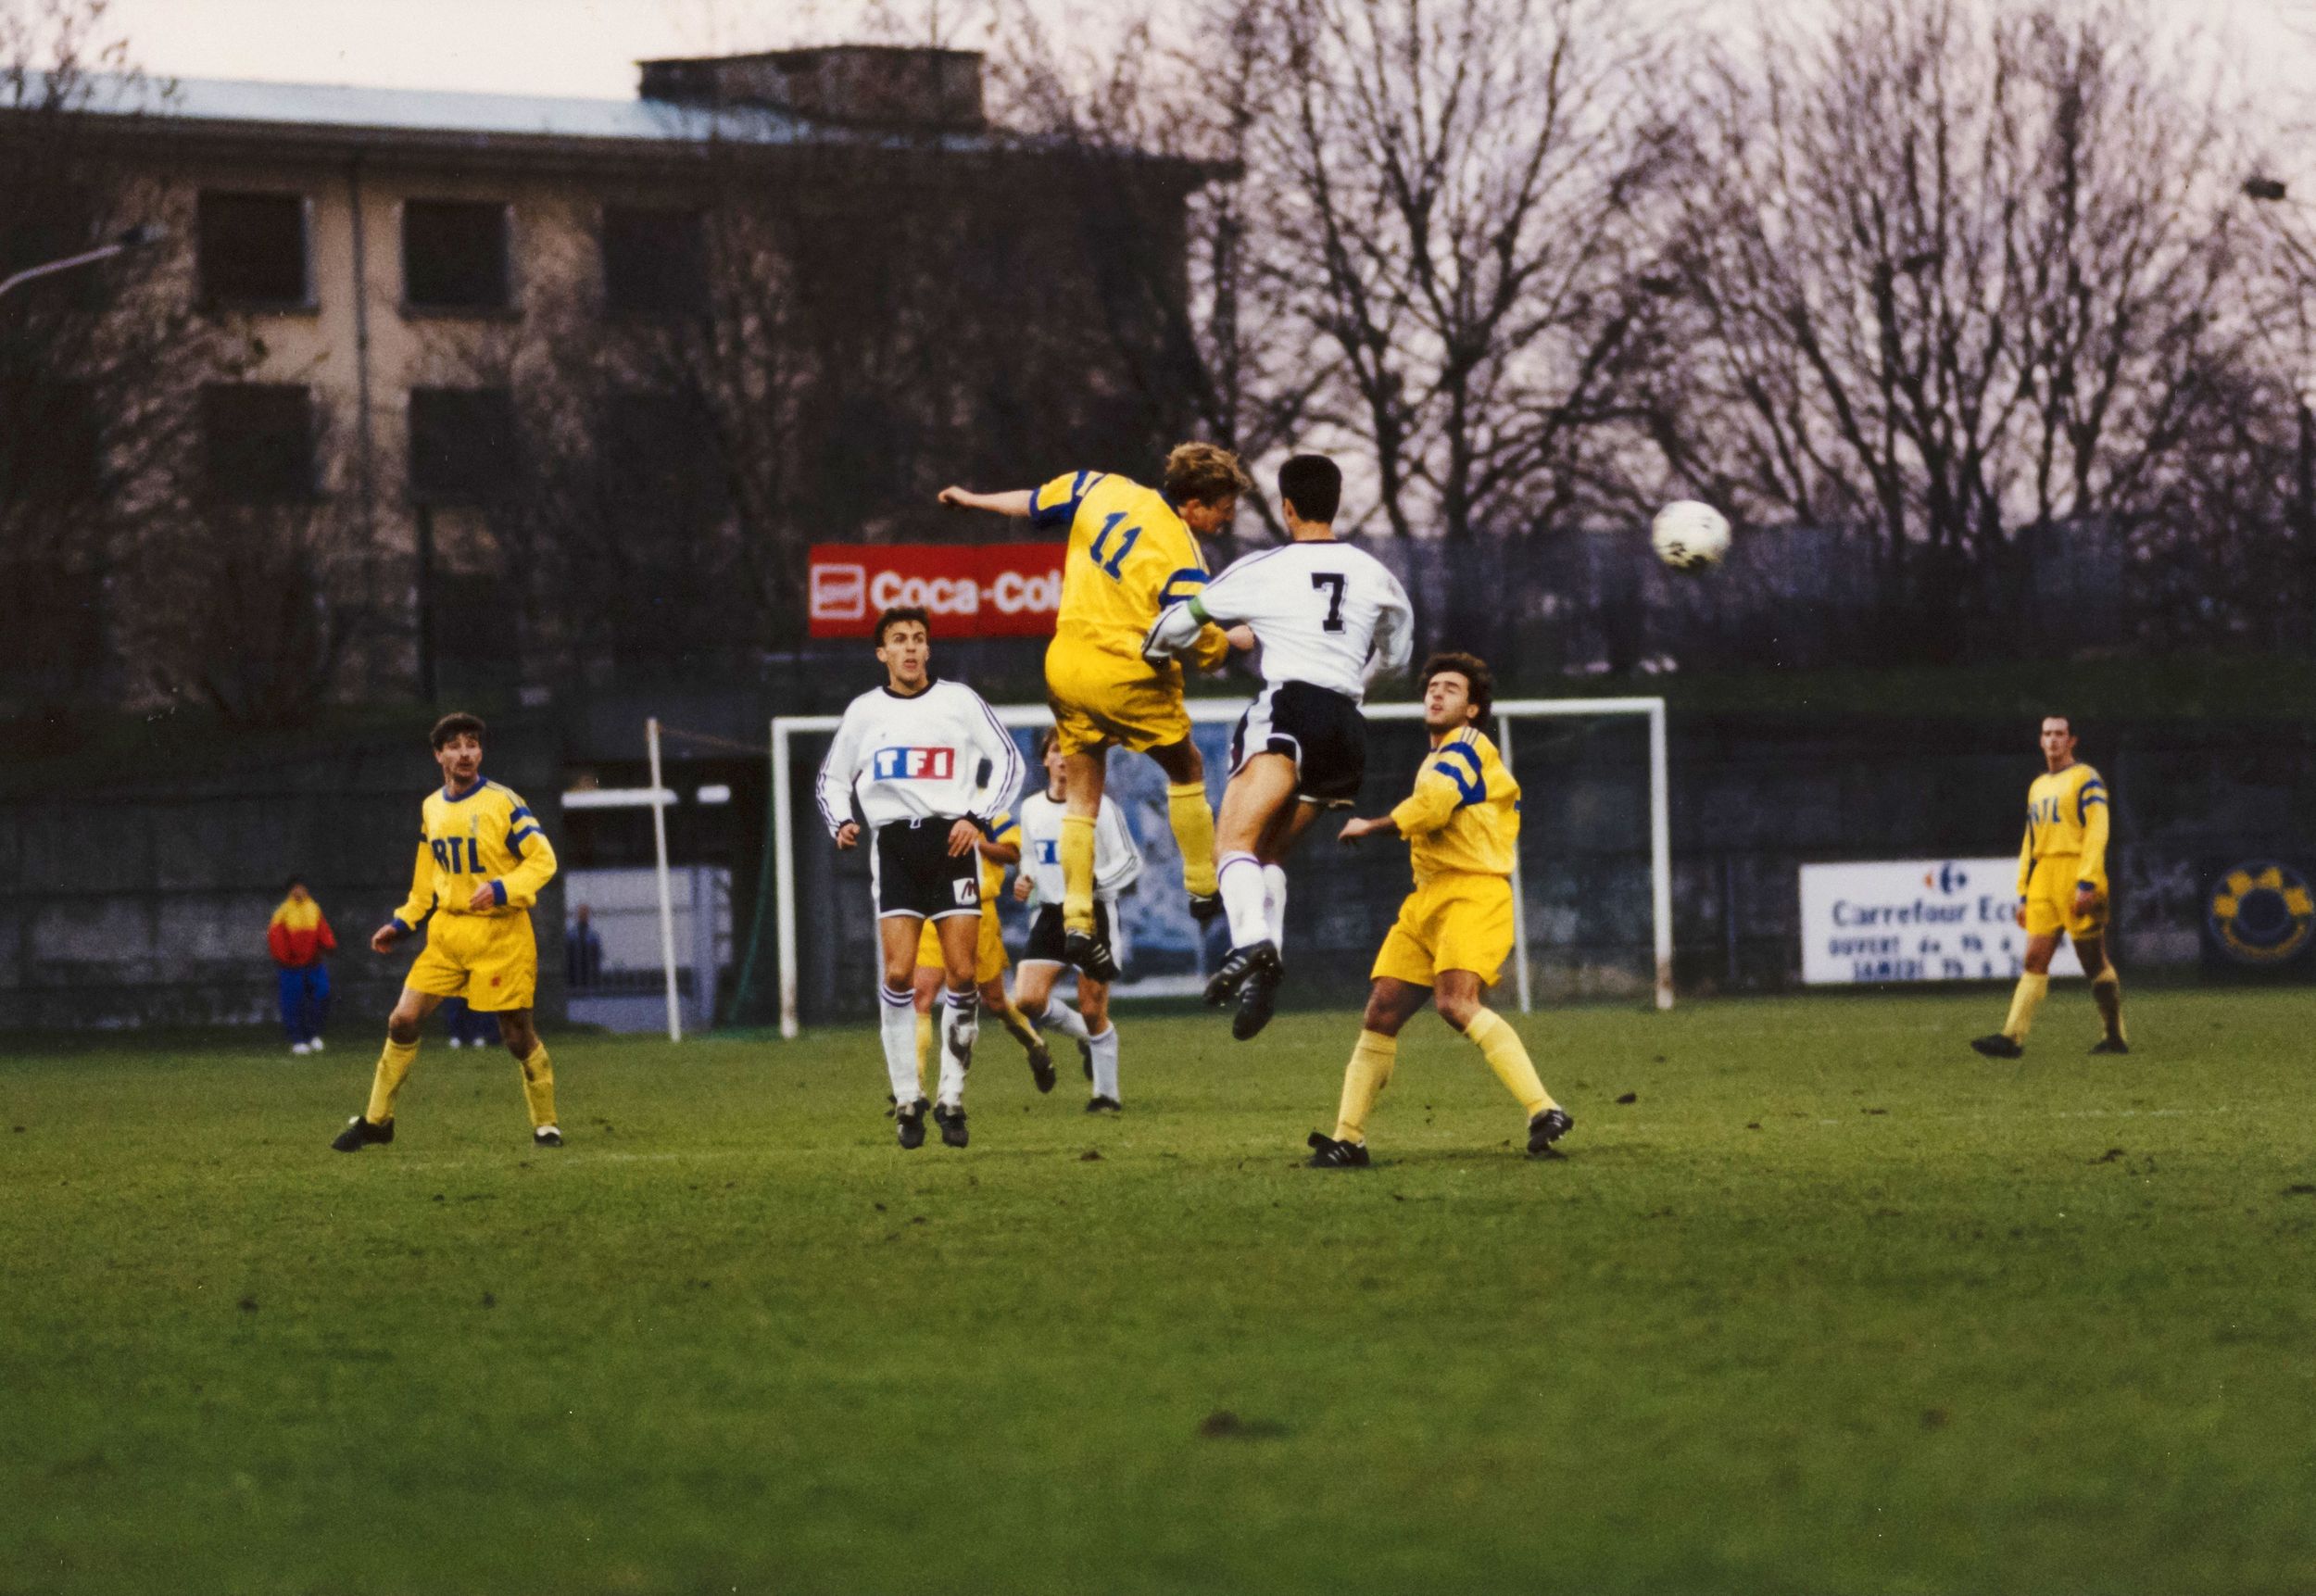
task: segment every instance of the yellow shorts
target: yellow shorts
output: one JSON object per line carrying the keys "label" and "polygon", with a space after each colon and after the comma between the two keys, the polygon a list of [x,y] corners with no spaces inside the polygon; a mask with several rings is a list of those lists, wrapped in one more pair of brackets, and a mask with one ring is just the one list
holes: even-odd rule
{"label": "yellow shorts", "polygon": [[441,997],[464,996],[474,1012],[495,1012],[533,1008],[535,995],[537,959],[535,940],[528,911],[495,916],[436,912],[427,924],[427,942],[407,975],[405,985],[411,990]]}
{"label": "yellow shorts", "polygon": [[1418,886],[1406,899],[1377,958],[1370,978],[1391,978],[1418,986],[1434,987],[1440,971],[1463,970],[1479,974],[1485,985],[1494,986],[1515,944],[1514,901],[1509,881],[1502,876],[1449,873]]}
{"label": "yellow shorts", "polygon": [[[978,919],[975,977],[976,984],[984,985],[1000,976],[1011,966],[996,913],[986,903]],[[937,930],[938,922],[927,920],[923,924],[917,957],[918,968],[940,969],[945,967]]]}
{"label": "yellow shorts", "polygon": [[1113,742],[1137,753],[1189,739],[1192,727],[1183,703],[1183,674],[1178,661],[1155,669],[1138,657],[1127,658],[1057,638],[1049,647],[1045,661],[1049,703],[1055,720],[1058,746],[1064,754],[1094,751]]}
{"label": "yellow shorts", "polygon": [[2054,855],[2036,860],[2032,868],[2025,901],[2026,931],[2031,936],[2052,935],[2063,929],[2070,937],[2096,937],[2104,935],[2108,917],[2108,896],[2102,886],[2087,915],[2077,916],[2073,904],[2080,879],[2078,873],[2079,855]]}

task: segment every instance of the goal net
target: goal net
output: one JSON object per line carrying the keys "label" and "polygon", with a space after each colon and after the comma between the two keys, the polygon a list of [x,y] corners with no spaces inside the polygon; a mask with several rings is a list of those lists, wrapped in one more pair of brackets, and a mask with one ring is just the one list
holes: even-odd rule
{"label": "goal net", "polygon": [[[1672,1006],[1670,878],[1664,700],[1655,697],[1499,700],[1490,730],[1523,792],[1521,840],[1515,877],[1517,941],[1501,989],[1524,1012],[1540,999],[1652,994],[1657,1008]],[[776,718],[771,724],[772,891],[760,908],[756,942],[775,948],[781,1034],[793,1037],[805,1024],[864,1020],[875,1015],[878,959],[864,848],[839,853],[826,840],[812,791],[837,716]],[[1358,1001],[1374,955],[1410,886],[1404,847],[1385,838],[1343,849],[1322,818],[1289,861],[1288,1004]],[[1227,948],[1218,924],[1202,935],[1188,912],[1160,771],[1148,758],[1113,751],[1107,783],[1146,859],[1139,885],[1119,905],[1120,1000],[1192,995]],[[1368,704],[1369,768],[1356,813],[1381,814],[1406,794],[1428,745],[1417,702]],[[1228,737],[1246,699],[1191,699],[1188,706],[1217,807],[1227,780]],[[994,707],[1021,745],[1033,782],[1044,779],[1031,749],[1051,715],[1044,704]],[[1029,916],[1008,894],[1000,906],[1007,941],[1017,957]]]}

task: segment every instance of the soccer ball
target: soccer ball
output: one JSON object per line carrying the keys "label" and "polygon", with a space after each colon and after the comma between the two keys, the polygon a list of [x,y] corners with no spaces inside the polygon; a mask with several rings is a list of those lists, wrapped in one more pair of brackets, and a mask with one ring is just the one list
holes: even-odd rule
{"label": "soccer ball", "polygon": [[1655,516],[1651,530],[1652,546],[1659,560],[1674,570],[1694,572],[1715,565],[1727,554],[1732,534],[1728,519],[1710,506],[1698,501],[1684,500],[1668,505]]}

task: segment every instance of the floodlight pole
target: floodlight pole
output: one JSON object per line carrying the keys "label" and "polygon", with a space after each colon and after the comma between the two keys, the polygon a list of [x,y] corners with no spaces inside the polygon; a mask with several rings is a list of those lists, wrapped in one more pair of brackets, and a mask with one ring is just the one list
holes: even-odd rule
{"label": "floodlight pole", "polygon": [[166,231],[156,224],[141,224],[126,231],[110,242],[93,249],[24,269],[0,281],[0,296],[21,285],[37,279],[80,267],[97,263],[126,252],[156,243],[166,236]]}
{"label": "floodlight pole", "polygon": [[656,861],[656,871],[668,1036],[671,1042],[682,1041],[682,1025],[675,959],[665,814],[669,795],[662,783],[660,723],[654,716],[647,722]]}

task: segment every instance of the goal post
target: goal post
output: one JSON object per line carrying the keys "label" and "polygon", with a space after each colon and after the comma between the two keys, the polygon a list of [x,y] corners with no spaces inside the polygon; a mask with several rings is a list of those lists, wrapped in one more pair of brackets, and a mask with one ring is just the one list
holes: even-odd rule
{"label": "goal post", "polygon": [[[1517,779],[1519,723],[1567,719],[1643,718],[1646,723],[1651,939],[1655,1005],[1661,1011],[1673,1007],[1669,804],[1665,699],[1655,697],[1501,699],[1492,706],[1499,753]],[[834,733],[841,719],[836,715],[780,716],[771,722],[770,745],[780,1033],[792,1038],[799,1034],[799,953],[794,748],[799,737]],[[1529,917],[1521,865],[1516,852],[1512,879],[1515,899],[1515,997],[1520,1012],[1529,1012],[1533,1004]],[[1234,723],[1250,705],[1246,698],[1193,698],[1184,705],[1194,726]],[[1000,723],[1013,732],[1043,728],[1052,718],[1047,704],[992,705]],[[1365,718],[1380,723],[1420,721],[1420,702],[1400,701],[1365,705]]]}

